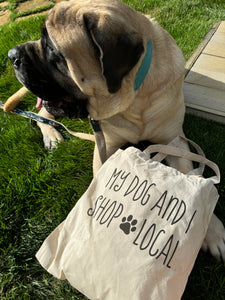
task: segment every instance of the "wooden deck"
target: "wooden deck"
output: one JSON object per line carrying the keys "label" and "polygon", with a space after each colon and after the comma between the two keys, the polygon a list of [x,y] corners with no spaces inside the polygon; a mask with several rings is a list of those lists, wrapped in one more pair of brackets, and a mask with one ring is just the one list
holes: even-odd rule
{"label": "wooden deck", "polygon": [[219,122],[225,123],[225,21],[216,23],[206,36],[186,65],[186,75],[184,85],[184,94],[187,112]]}

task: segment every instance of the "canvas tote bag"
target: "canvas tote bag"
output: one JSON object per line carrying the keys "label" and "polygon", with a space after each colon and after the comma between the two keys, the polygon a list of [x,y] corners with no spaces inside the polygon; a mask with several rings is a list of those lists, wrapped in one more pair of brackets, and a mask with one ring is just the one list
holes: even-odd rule
{"label": "canvas tote bag", "polygon": [[[66,219],[47,237],[36,256],[42,266],[49,272],[59,279],[67,279],[71,285],[91,299],[112,300],[173,300],[180,299],[186,286],[187,280],[206,233],[210,219],[218,198],[218,194],[214,184],[218,183],[220,177],[218,167],[201,155],[192,153],[172,146],[152,145],[144,153],[133,147],[123,150],[119,150],[106,161],[93,180],[85,193],[79,200]],[[210,178],[204,178],[192,172],[186,175],[149,157],[149,153],[160,152],[155,158],[161,159],[168,154],[200,162],[201,172],[204,165],[210,166],[217,175]]]}

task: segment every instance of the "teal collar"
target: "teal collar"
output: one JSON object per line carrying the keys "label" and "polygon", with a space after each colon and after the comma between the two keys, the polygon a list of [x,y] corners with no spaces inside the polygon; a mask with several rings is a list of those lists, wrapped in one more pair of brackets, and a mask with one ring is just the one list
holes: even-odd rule
{"label": "teal collar", "polygon": [[134,89],[135,91],[139,89],[139,88],[143,82],[149,70],[151,64],[152,56],[152,52],[153,48],[152,45],[152,41],[150,40],[147,44],[146,53],[138,72],[135,79],[135,85]]}

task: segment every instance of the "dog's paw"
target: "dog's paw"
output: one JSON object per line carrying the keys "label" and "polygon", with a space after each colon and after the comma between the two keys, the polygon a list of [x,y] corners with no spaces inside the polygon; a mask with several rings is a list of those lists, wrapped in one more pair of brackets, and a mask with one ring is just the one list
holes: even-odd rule
{"label": "dog's paw", "polygon": [[225,262],[225,229],[221,221],[213,214],[207,233],[202,245],[202,249],[205,251],[210,251],[211,254],[218,260]]}
{"label": "dog's paw", "polygon": [[59,143],[65,140],[63,138],[62,136],[54,127],[50,126],[49,127],[47,131],[45,129],[44,133],[42,130],[43,136],[43,140],[45,148],[51,150],[56,149],[58,144]]}

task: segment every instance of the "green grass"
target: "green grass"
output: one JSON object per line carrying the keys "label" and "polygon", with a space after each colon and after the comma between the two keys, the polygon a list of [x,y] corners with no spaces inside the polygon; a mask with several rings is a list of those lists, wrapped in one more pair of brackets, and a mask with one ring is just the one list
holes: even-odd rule
{"label": "green grass", "polygon": [[[67,215],[76,202],[86,189],[91,181],[92,173],[91,169],[93,146],[91,142],[83,141],[65,134],[66,141],[58,146],[57,150],[50,152],[43,148],[41,133],[35,124],[26,119],[0,111],[0,295],[0,299],[86,299],[83,295],[76,291],[65,281],[61,282],[45,272],[35,259],[35,254],[45,238]],[[134,8],[146,13],[151,13],[162,26],[171,33],[188,59],[206,33],[216,21],[225,20],[224,0],[219,1],[181,0],[147,0],[127,0],[126,2]],[[10,23],[0,27],[0,100],[4,101],[21,86],[15,78],[14,71],[7,57],[8,50],[16,44],[39,38],[40,32],[40,25],[45,17],[36,17],[31,19]],[[224,125],[187,115],[184,126],[186,135],[201,145],[208,158],[216,162],[220,167],[222,179],[218,189],[221,196],[216,209],[218,215],[225,221],[225,172]],[[225,268],[224,264],[216,262],[210,255],[200,252],[193,271],[190,276],[189,280],[183,299],[192,299],[221,300],[225,298]],[[63,123],[72,129],[90,132],[90,127],[87,120],[80,120],[74,121],[63,119]],[[20,103],[20,108],[35,111],[35,99],[34,95],[29,95]],[[15,17],[15,7],[16,1],[9,1],[13,11]]]}
{"label": "green grass", "polygon": [[[11,21],[15,21],[18,18],[26,16],[32,14],[34,14],[45,11],[53,7],[54,6],[54,2],[53,0],[49,0],[49,4],[36,8],[31,10],[25,11],[19,11],[18,6],[23,2],[29,1],[27,0],[7,0],[8,4],[5,7],[5,5],[1,8],[0,6],[0,10],[3,10],[10,9],[11,13],[10,18]],[[2,0],[0,3],[3,2],[5,2],[6,1]]]}

